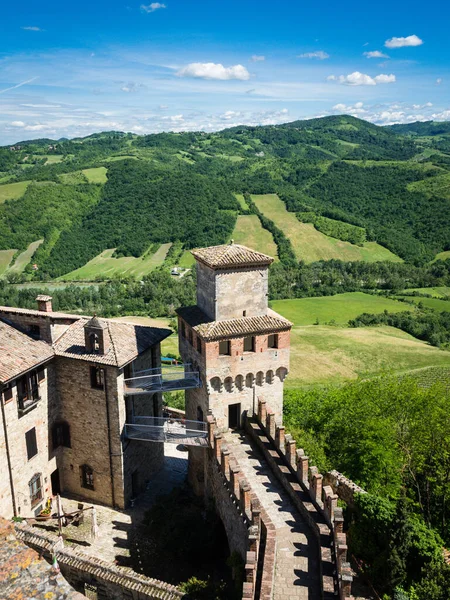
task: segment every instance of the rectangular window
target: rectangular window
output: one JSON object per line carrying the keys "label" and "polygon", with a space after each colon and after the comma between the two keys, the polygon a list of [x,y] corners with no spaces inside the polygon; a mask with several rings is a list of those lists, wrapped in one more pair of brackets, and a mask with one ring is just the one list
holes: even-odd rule
{"label": "rectangular window", "polygon": [[219,344],[219,354],[222,355],[230,355],[231,351],[230,350],[230,341],[228,340],[224,341],[220,341]]}
{"label": "rectangular window", "polygon": [[5,404],[9,402],[13,399],[13,392],[10,382],[9,384],[5,384],[3,391],[3,395],[4,401]]}
{"label": "rectangular window", "polygon": [[202,342],[200,338],[198,336],[197,338],[197,352],[198,350],[199,354],[202,354]]}
{"label": "rectangular window", "polygon": [[104,369],[99,367],[90,367],[91,387],[95,389],[104,389]]}
{"label": "rectangular window", "polygon": [[37,325],[32,324],[29,328],[29,332],[30,336],[37,340],[41,339],[40,338],[40,327]]}
{"label": "rectangular window", "polygon": [[274,334],[270,334],[268,337],[268,348],[278,348],[278,335]]}
{"label": "rectangular window", "polygon": [[92,468],[88,465],[82,465],[80,468],[81,482],[81,486],[84,488],[94,490],[94,472]]}
{"label": "rectangular window", "polygon": [[182,322],[181,325],[181,334],[182,338],[186,338],[186,327],[184,322]]}
{"label": "rectangular window", "polygon": [[41,501],[43,497],[42,490],[42,479],[40,474],[36,474],[29,483],[29,491],[30,495],[31,507],[35,506]]}
{"label": "rectangular window", "polygon": [[255,350],[255,336],[252,336],[244,338],[244,352],[254,352]]}
{"label": "rectangular window", "polygon": [[191,329],[189,329],[188,334],[188,340],[191,345],[193,345],[193,333]]}
{"label": "rectangular window", "polygon": [[27,456],[28,460],[34,457],[38,453],[36,433],[36,429],[33,428],[25,433],[26,440]]}
{"label": "rectangular window", "polygon": [[20,415],[32,408],[34,408],[38,401],[40,400],[38,375],[36,371],[34,371],[17,380],[17,395],[19,414]]}

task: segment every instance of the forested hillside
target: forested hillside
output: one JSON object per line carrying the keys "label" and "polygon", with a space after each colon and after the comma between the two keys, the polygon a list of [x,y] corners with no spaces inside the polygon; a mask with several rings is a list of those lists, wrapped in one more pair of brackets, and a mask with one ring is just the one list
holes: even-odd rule
{"label": "forested hillside", "polygon": [[[327,242],[329,258],[348,260],[400,260],[419,266],[429,262],[439,253],[450,250],[450,136],[448,123],[424,123],[383,128],[349,116],[336,116],[271,126],[241,126],[210,134],[200,132],[159,134],[143,136],[110,131],[80,139],[53,141],[45,139],[20,143],[0,150],[0,273],[8,268],[12,252],[21,253],[32,243],[44,239],[32,259],[38,266],[36,272],[27,267],[27,278],[42,279],[64,275],[80,267],[107,250],[115,250],[113,256],[143,256],[153,244],[177,242],[187,249],[199,245],[226,243],[233,236],[237,215],[255,214],[277,246],[278,257],[283,264],[294,266],[302,256],[302,236],[284,230],[250,201],[250,195],[277,194],[302,226],[299,231],[318,230],[314,240]],[[233,194],[245,194],[248,201],[238,202]],[[239,239],[245,242],[240,221]],[[357,246],[366,248],[364,252],[356,251]],[[380,252],[380,245],[391,252]]]}

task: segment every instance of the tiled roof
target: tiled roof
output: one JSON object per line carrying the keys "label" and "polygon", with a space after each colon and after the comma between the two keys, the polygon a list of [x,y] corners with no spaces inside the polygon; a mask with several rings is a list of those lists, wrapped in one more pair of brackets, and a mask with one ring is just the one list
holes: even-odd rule
{"label": "tiled roof", "polygon": [[159,328],[141,326],[128,323],[99,319],[101,326],[105,325],[104,334],[109,337],[109,351],[105,354],[92,354],[87,352],[85,346],[84,327],[90,319],[82,318],[72,324],[54,345],[55,355],[113,366],[121,367],[135,358],[141,353],[153,345],[161,341],[172,334],[172,330]]}
{"label": "tiled roof", "polygon": [[240,267],[251,266],[264,266],[269,265],[275,260],[271,257],[241,245],[232,243],[227,245],[222,245],[195,249],[191,251],[192,255],[199,261],[212,268]]}
{"label": "tiled roof", "polygon": [[210,319],[196,306],[192,306],[178,309],[178,313],[193,329],[200,337],[206,341],[210,341],[233,337],[239,337],[247,335],[270,333],[280,331],[290,330],[293,324],[273,311],[269,310],[267,315],[255,316],[216,321]]}
{"label": "tiled roof", "polygon": [[36,301],[50,301],[52,300],[52,296],[41,294],[36,297]]}
{"label": "tiled roof", "polygon": [[44,342],[35,340],[0,320],[0,382],[6,382],[24,372],[35,367],[53,357],[54,353],[53,348]]}
{"label": "tiled roof", "polygon": [[0,317],[1,313],[20,314],[34,316],[40,316],[45,318],[64,319],[76,320],[80,318],[80,315],[69,314],[65,313],[55,312],[47,312],[31,309],[27,309],[14,307],[4,306],[0,306]]}

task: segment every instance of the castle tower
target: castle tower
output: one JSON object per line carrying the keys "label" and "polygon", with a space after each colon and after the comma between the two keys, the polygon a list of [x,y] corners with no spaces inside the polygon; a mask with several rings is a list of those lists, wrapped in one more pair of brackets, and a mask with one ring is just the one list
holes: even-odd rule
{"label": "castle tower", "polygon": [[[240,427],[245,410],[251,416],[257,409],[258,399],[265,399],[268,405],[275,413],[277,422],[282,423],[283,393],[283,383],[289,367],[290,331],[292,324],[268,307],[268,270],[273,258],[240,245],[232,244],[199,249],[191,251],[197,262],[197,305],[179,309],[179,346],[182,359],[199,371],[203,384],[201,388],[186,390],[186,418],[192,420],[204,420],[209,412],[213,414],[222,430]],[[190,463],[195,462],[194,458],[202,450],[194,449],[190,456]],[[197,479],[201,479],[201,470],[197,467]]]}

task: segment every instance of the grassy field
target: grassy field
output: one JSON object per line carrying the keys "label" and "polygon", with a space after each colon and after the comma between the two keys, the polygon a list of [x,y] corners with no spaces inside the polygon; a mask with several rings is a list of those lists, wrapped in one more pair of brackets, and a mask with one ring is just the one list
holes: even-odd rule
{"label": "grassy field", "polygon": [[424,193],[430,197],[434,195],[447,198],[450,198],[450,173],[446,173],[432,177],[429,177],[423,180],[413,182],[407,185],[407,189],[411,191],[415,191]]}
{"label": "grassy field", "polygon": [[413,369],[428,367],[449,367],[450,353],[426,344],[399,330],[391,327],[344,328],[321,326],[305,326],[292,329],[290,371],[285,386],[291,388],[322,384],[337,384],[360,377],[369,377],[378,375],[385,371],[394,371],[398,373],[405,373]]}
{"label": "grassy field", "polygon": [[0,204],[7,200],[12,199],[16,199],[22,196],[25,192],[31,181],[24,181],[16,183],[9,183],[0,185]]}
{"label": "grassy field", "polygon": [[275,258],[277,257],[277,247],[270,232],[263,228],[257,215],[238,215],[236,225],[231,237],[233,238],[235,243],[241,244],[249,247],[255,250],[269,255]]}
{"label": "grassy field", "polygon": [[137,277],[141,277],[162,264],[172,243],[167,243],[161,245],[157,251],[153,254],[149,254],[139,258],[131,257],[112,258],[115,249],[107,249],[83,266],[78,269],[59,278],[60,281],[93,280],[98,276],[109,276],[120,275]]}
{"label": "grassy field", "polygon": [[419,293],[426,294],[430,295],[437,298],[444,298],[450,295],[450,287],[440,286],[441,287],[419,288],[411,288],[403,291],[402,293],[413,292],[415,291]]}
{"label": "grassy field", "polygon": [[419,297],[403,296],[403,298],[409,302],[412,302],[416,304],[420,303],[424,306],[435,310],[441,312],[450,312],[450,302],[442,299],[436,298],[423,298]]}
{"label": "grassy field", "polygon": [[45,164],[48,165],[52,164],[56,164],[62,161],[63,159],[63,155],[41,155],[43,156],[39,156],[39,158],[45,158],[47,159]]}
{"label": "grassy field", "polygon": [[98,167],[96,168],[85,169],[81,171],[87,178],[90,183],[105,184],[107,180],[107,168],[103,167]]}
{"label": "grassy field", "polygon": [[243,195],[244,194],[236,194],[238,193],[234,194],[234,195],[238,201],[242,209],[247,210],[248,210],[249,207],[248,206]]}
{"label": "grassy field", "polygon": [[450,251],[444,251],[442,252],[437,254],[435,258],[432,262],[436,261],[437,260],[441,260],[446,261],[444,260],[450,259]]}
{"label": "grassy field", "polygon": [[316,230],[311,223],[300,223],[294,214],[287,211],[285,205],[276,194],[266,194],[264,195],[252,195],[253,200],[261,212],[275,223],[285,234],[290,240],[297,258],[308,263],[320,260],[340,259],[346,261],[363,261],[370,262],[386,260],[396,262],[401,262],[400,258],[375,242],[366,242],[362,247],[327,236]]}
{"label": "grassy field", "polygon": [[13,273],[20,273],[24,271],[25,267],[29,264],[34,253],[44,240],[42,239],[34,242],[30,244],[26,250],[19,254],[13,265],[8,269],[8,272]]}
{"label": "grassy field", "polygon": [[191,268],[193,267],[195,263],[195,259],[192,255],[190,251],[184,251],[177,265],[183,268]]}
{"label": "grassy field", "polygon": [[297,326],[312,325],[318,320],[321,325],[334,320],[337,325],[346,325],[349,320],[354,318],[364,312],[377,314],[387,310],[391,312],[399,312],[413,309],[404,303],[379,296],[375,296],[359,292],[350,292],[331,296],[271,301],[271,308],[288,319]]}
{"label": "grassy field", "polygon": [[0,250],[0,276],[2,276],[6,271],[16,251],[16,250],[12,249],[14,250]]}

